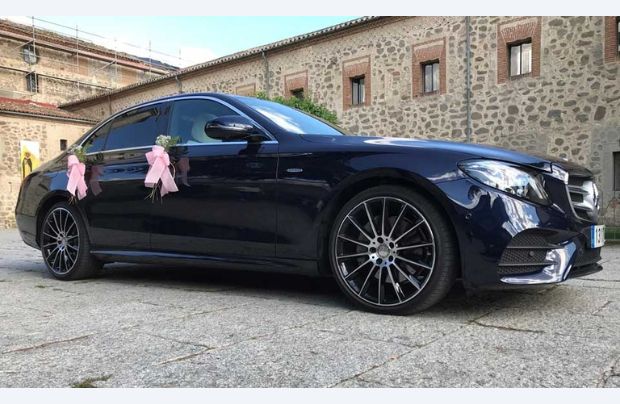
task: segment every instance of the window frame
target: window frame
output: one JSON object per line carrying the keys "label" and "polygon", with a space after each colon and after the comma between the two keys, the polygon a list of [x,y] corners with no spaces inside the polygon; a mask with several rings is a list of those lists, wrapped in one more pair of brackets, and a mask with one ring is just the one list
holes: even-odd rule
{"label": "window frame", "polygon": [[[429,95],[436,94],[440,92],[441,84],[441,64],[439,59],[426,61],[421,63],[422,74],[422,93],[425,95]],[[426,68],[430,66],[431,68],[431,90],[429,91],[426,90]],[[435,89],[435,75],[437,79],[437,85]],[[437,66],[437,70],[435,72],[435,65]]]}
{"label": "window frame", "polygon": [[30,72],[25,75],[26,81],[26,90],[31,93],[35,94],[36,93],[40,93],[39,77],[38,74],[34,72]]}
{"label": "window frame", "polygon": [[[156,104],[139,106],[130,110],[125,111],[117,115],[107,123],[110,125],[106,134],[106,138],[101,152],[107,152],[131,150],[138,150],[152,147],[155,143],[154,141],[150,144],[116,148],[111,149],[107,149],[110,138],[110,133],[112,132],[115,121],[141,113],[140,110],[157,109],[155,124],[156,127],[160,133],[167,127],[167,117],[164,108],[166,102],[162,102]],[[164,122],[159,122],[159,119],[164,119]],[[155,138],[159,135],[156,133]]]}
{"label": "window frame", "polygon": [[[33,65],[38,63],[40,58],[36,46],[31,42],[21,47],[22,58],[24,62],[30,65]],[[31,57],[34,57],[34,61],[32,61]]]}
{"label": "window frame", "polygon": [[[351,83],[351,106],[354,107],[366,105],[366,96],[365,91],[366,81],[366,75],[364,74],[356,76],[349,78]],[[355,90],[357,86],[357,90],[358,96],[356,100],[355,94]],[[361,92],[361,98],[359,97]]]}
{"label": "window frame", "polygon": [[[298,88],[297,88],[290,90],[290,96],[298,99],[301,100],[305,99],[305,89],[302,87]],[[301,94],[301,97],[298,95]]]}
{"label": "window frame", "polygon": [[617,54],[620,58],[620,16],[616,16],[615,20],[616,32],[616,40]]}
{"label": "window frame", "polygon": [[63,138],[59,139],[59,148],[61,152],[66,151],[68,147],[68,140]]}
{"label": "window frame", "polygon": [[[172,133],[172,128],[175,109],[178,108],[178,103],[186,101],[206,101],[217,102],[216,100],[208,98],[198,98],[182,97],[184,98],[175,99],[170,101],[170,107],[167,118],[166,131],[165,130],[166,135],[173,136],[183,136],[180,134]],[[226,144],[237,143],[235,142],[227,142],[221,141],[219,142],[198,142],[192,143],[182,142],[176,145],[179,146],[197,146],[217,144]],[[223,103],[218,103],[221,105],[229,109],[236,114],[242,117],[242,113],[235,109],[230,106]],[[258,127],[260,125],[255,125]]]}
{"label": "window frame", "polygon": [[[613,176],[613,191],[616,192],[620,192],[620,167],[617,167],[617,165],[620,166],[620,151],[619,151],[612,152]],[[619,159],[618,164],[616,164],[616,159]]]}
{"label": "window frame", "polygon": [[[527,38],[520,41],[507,44],[507,50],[508,62],[507,60],[508,78],[511,79],[516,79],[522,77],[526,77],[532,75],[533,69],[533,47],[532,38]],[[512,49],[517,47],[519,48],[519,73],[512,75]],[[523,74],[523,45],[529,45],[529,71]]]}
{"label": "window frame", "polygon": [[[133,107],[120,111],[104,120],[79,140],[79,146],[83,146],[102,129],[114,119],[130,111],[137,109],[154,105],[161,104],[160,108],[164,109],[166,105],[175,101],[195,99],[205,99],[217,102],[229,108],[248,119],[267,136],[271,140],[260,143],[279,143],[273,134],[266,129],[254,119],[249,116],[238,108],[223,100],[214,97],[197,95],[195,96],[179,96],[137,105]],[[86,156],[90,156],[102,153],[114,152],[126,150],[133,150],[137,148],[128,148],[126,149],[103,150],[95,152],[87,152]],[[184,147],[228,144],[233,144],[236,142],[224,142],[222,143],[200,144],[178,144],[176,145]],[[169,124],[169,111],[166,111],[166,118],[167,122],[165,126],[166,130]],[[237,142],[240,143],[247,143],[247,141]],[[143,149],[147,147],[140,147]]]}

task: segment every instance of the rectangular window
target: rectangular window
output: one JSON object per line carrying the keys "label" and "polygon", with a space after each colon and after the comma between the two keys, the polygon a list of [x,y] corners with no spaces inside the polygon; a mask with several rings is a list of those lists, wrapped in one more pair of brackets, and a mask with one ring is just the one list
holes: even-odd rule
{"label": "rectangular window", "polygon": [[531,73],[532,67],[532,46],[531,41],[515,45],[509,45],[510,55],[510,76],[513,77],[524,75]]}
{"label": "rectangular window", "polygon": [[60,151],[65,151],[67,148],[67,139],[60,139],[59,143]]}
{"label": "rectangular window", "polygon": [[613,161],[614,167],[613,171],[614,179],[614,191],[620,191],[620,152],[614,152],[613,155]]}
{"label": "rectangular window", "polygon": [[351,78],[352,100],[352,105],[363,105],[365,102],[365,84],[364,75],[359,77]]}
{"label": "rectangular window", "polygon": [[433,93],[439,91],[440,81],[440,71],[439,73],[440,66],[438,61],[422,64],[423,73],[424,87],[424,93]]}
{"label": "rectangular window", "polygon": [[38,75],[37,74],[33,72],[26,75],[26,82],[27,90],[30,92],[34,93],[38,93],[39,91]]}
{"label": "rectangular window", "polygon": [[105,150],[113,150],[129,148],[134,148],[150,146],[155,144],[155,139],[161,132],[158,107],[146,107],[130,111],[116,118],[112,121],[105,145]]}
{"label": "rectangular window", "polygon": [[298,99],[303,99],[304,97],[304,89],[302,88],[297,89],[291,90],[291,94],[293,98],[294,97]]}
{"label": "rectangular window", "polygon": [[22,49],[22,53],[24,61],[29,64],[36,64],[38,61],[38,53],[33,43],[32,43],[25,45]]}
{"label": "rectangular window", "polygon": [[616,17],[617,38],[617,48],[619,55],[620,53],[620,17]]}

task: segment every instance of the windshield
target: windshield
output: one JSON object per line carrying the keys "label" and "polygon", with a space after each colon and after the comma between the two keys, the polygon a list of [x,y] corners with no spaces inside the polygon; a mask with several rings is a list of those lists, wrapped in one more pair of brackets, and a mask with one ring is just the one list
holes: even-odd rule
{"label": "windshield", "polygon": [[343,130],[323,120],[300,111],[275,102],[268,101],[250,97],[238,97],[242,102],[287,132],[294,134],[323,135],[338,136],[346,134]]}

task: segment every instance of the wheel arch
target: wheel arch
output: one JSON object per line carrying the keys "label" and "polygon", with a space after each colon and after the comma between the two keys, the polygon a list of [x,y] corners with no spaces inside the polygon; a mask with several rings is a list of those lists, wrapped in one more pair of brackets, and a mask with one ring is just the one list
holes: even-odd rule
{"label": "wheel arch", "polygon": [[376,186],[387,185],[394,185],[408,187],[426,196],[447,218],[455,241],[458,247],[459,260],[460,262],[460,245],[449,201],[442,191],[429,181],[422,177],[406,171],[397,169],[374,169],[357,175],[343,182],[334,191],[322,214],[318,235],[317,245],[319,249],[319,272],[322,276],[331,274],[329,259],[327,252],[331,225],[345,203],[356,195],[365,190]]}
{"label": "wheel arch", "polygon": [[36,243],[40,248],[40,233],[44,217],[51,208],[53,206],[59,202],[65,202],[69,201],[70,195],[67,191],[53,191],[45,198],[40,202],[36,212]]}

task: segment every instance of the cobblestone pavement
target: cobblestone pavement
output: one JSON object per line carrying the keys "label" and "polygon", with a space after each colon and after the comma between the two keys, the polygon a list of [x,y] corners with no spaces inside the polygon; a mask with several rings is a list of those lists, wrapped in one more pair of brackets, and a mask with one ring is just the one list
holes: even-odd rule
{"label": "cobblestone pavement", "polygon": [[0,231],[0,387],[137,386],[245,387],[290,386],[382,387],[387,386],[434,387],[478,386],[493,387],[579,387],[583,386],[620,387],[620,246],[604,247],[604,271],[554,287],[523,292],[495,292],[469,297],[457,286],[443,303],[424,313],[405,317],[375,315],[351,309],[331,280],[245,272],[112,264],[99,279],[71,282],[56,281],[46,272],[38,251],[24,245],[15,230]]}

